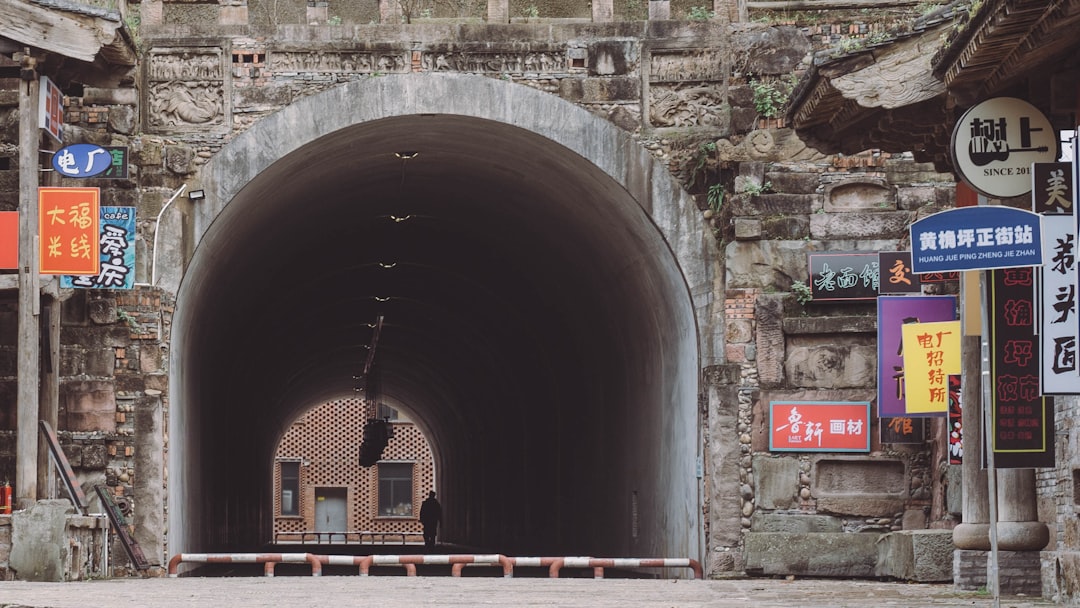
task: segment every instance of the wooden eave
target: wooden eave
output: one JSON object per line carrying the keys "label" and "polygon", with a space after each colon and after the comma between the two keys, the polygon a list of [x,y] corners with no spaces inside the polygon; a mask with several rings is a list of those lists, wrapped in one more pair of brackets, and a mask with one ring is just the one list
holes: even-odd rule
{"label": "wooden eave", "polygon": [[945,82],[955,100],[962,106],[970,105],[982,99],[993,96],[1014,83],[1024,81],[1042,74],[1046,77],[1066,63],[1077,61],[1077,48],[1080,44],[1080,0],[986,0],[984,6],[964,25],[959,27],[933,60],[934,74]]}
{"label": "wooden eave", "polygon": [[788,114],[788,121],[803,141],[821,152],[851,154],[870,149],[898,152],[913,151],[919,160],[947,164],[947,158],[934,147],[934,142],[940,141],[942,124],[948,122],[945,84],[932,76],[929,61],[938,47],[942,30],[947,24],[943,22],[890,42],[852,54],[816,63],[794,92]]}
{"label": "wooden eave", "polygon": [[72,3],[45,4],[20,0],[0,0],[0,13],[5,16],[0,22],[0,38],[8,39],[22,45],[57,55],[90,63],[100,60],[112,65],[125,66],[135,66],[137,62],[137,53],[124,28],[123,22],[119,14]]}

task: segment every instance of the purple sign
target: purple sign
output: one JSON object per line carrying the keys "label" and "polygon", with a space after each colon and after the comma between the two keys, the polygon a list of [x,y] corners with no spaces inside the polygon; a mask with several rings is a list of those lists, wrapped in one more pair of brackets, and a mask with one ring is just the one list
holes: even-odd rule
{"label": "purple sign", "polygon": [[902,327],[905,323],[924,323],[956,320],[956,296],[878,296],[878,416],[882,418],[923,416],[927,414],[907,414],[906,407],[903,356]]}

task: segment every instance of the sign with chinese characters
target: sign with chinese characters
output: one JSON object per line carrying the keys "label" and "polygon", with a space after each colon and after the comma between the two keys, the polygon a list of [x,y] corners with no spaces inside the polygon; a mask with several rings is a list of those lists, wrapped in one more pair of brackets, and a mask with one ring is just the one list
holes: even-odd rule
{"label": "sign with chinese characters", "polygon": [[111,179],[124,179],[128,178],[128,147],[124,146],[102,146],[110,154],[110,165],[99,177]]}
{"label": "sign with chinese characters", "polygon": [[996,467],[1009,468],[1054,467],[1054,430],[1053,399],[1040,394],[1040,354],[1035,333],[1034,268],[1016,268],[992,271],[988,298],[992,424],[992,443]]}
{"label": "sign with chinese characters", "polygon": [[882,443],[899,444],[919,444],[925,441],[927,418],[902,417],[880,418],[880,439]]}
{"label": "sign with chinese characters", "polygon": [[100,258],[100,269],[96,275],[61,276],[60,287],[69,288],[123,289],[132,289],[134,285],[135,263],[136,207],[102,206],[100,216],[101,231],[99,240]]}
{"label": "sign with chinese characters", "polygon": [[918,294],[922,292],[920,275],[915,274],[911,267],[911,251],[896,251],[892,252],[878,252],[878,264],[880,271],[879,294],[902,294],[909,293]]}
{"label": "sign with chinese characters", "polygon": [[960,276],[958,272],[951,271],[949,272],[935,272],[919,274],[921,282],[925,284],[932,283],[942,283],[950,281],[959,281]]}
{"label": "sign with chinese characters", "polygon": [[878,253],[850,253],[826,252],[826,253],[808,253],[808,266],[810,270],[810,283],[812,296],[814,301],[872,299],[877,297],[879,285]]}
{"label": "sign with chinese characters", "polygon": [[0,269],[18,269],[19,240],[19,217],[17,211],[4,211],[0,213]]}
{"label": "sign with chinese characters", "polygon": [[960,177],[974,189],[992,198],[1010,198],[1028,193],[1031,189],[1030,168],[1033,162],[1053,162],[1057,160],[1058,135],[1056,130],[1038,108],[1022,99],[1007,97],[999,97],[986,100],[970,108],[957,122],[952,136],[951,149],[954,165]]}
{"label": "sign with chinese characters", "polygon": [[957,208],[936,213],[911,224],[912,266],[917,273],[988,269],[1042,265],[1041,238],[1041,216],[1029,211],[1001,206],[978,206]]}
{"label": "sign with chinese characters", "polygon": [[1045,216],[1043,220],[1043,255],[1045,262],[1037,276],[1040,308],[1041,380],[1041,393],[1046,394],[1080,394],[1080,372],[1077,365],[1077,343],[1080,332],[1077,311],[1076,219],[1072,213],[1072,172],[1068,163],[1035,164],[1033,171],[1032,206]]}
{"label": "sign with chinese characters", "polygon": [[105,148],[94,144],[80,143],[66,146],[54,153],[51,165],[61,176],[77,178],[87,178],[96,176],[104,172],[110,167],[112,160],[111,156]]}
{"label": "sign with chinese characters", "polygon": [[38,126],[43,129],[58,142],[62,144],[63,108],[63,96],[61,91],[47,76],[41,76],[39,87]]}
{"label": "sign with chinese characters", "polygon": [[98,237],[99,233],[99,202],[100,192],[98,188],[65,188],[43,187],[39,190],[39,204],[40,274],[68,274],[77,275],[98,273],[99,257]]}
{"label": "sign with chinese characters", "polygon": [[870,406],[869,402],[770,402],[770,451],[853,452],[869,452]]}
{"label": "sign with chinese characters", "polygon": [[955,296],[879,296],[878,301],[878,384],[878,415],[883,418],[911,416],[906,409],[906,388],[902,326],[910,323],[925,323],[956,320],[957,300]]}
{"label": "sign with chinese characters", "polygon": [[947,415],[949,407],[949,376],[961,374],[960,353],[960,339],[961,335],[960,320],[929,323],[911,323],[902,325],[903,358],[905,382],[905,408],[908,415],[923,414]]}

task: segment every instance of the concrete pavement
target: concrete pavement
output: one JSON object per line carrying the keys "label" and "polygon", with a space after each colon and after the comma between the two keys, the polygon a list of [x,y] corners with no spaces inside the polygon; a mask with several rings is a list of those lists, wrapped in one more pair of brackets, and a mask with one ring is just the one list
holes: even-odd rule
{"label": "concrete pavement", "polygon": [[[201,577],[122,579],[67,583],[0,582],[0,608],[18,607],[53,608],[83,608],[90,606],[113,608],[176,608],[205,607],[270,608],[308,606],[378,606],[382,608],[451,608],[483,606],[525,608],[536,606],[567,608],[596,608],[637,606],[663,608],[821,608],[869,607],[928,608],[993,607],[993,599],[985,594],[955,591],[951,585],[933,585],[890,582],[806,579],[793,581],[770,579],[690,580],[503,578],[499,577],[307,576],[280,576],[272,578],[256,577]],[[1005,597],[999,602],[1002,608],[1036,608],[1056,605],[1042,598]]]}

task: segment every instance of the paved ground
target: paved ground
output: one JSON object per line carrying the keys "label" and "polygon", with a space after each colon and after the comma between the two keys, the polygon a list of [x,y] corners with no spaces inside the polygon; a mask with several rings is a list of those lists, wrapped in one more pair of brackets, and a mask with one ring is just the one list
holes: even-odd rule
{"label": "paved ground", "polygon": [[[887,607],[922,608],[993,607],[993,599],[985,594],[957,592],[950,586],[865,581],[744,579],[718,580],[565,579],[480,577],[322,576],[280,576],[272,578],[242,577],[123,579],[70,583],[0,582],[0,608],[19,606],[58,608],[170,608],[209,607],[249,608],[371,606],[386,608],[533,607],[596,608],[633,606],[663,608],[803,608]],[[1031,608],[1055,605],[1049,600],[1006,596],[999,601],[1002,608]]]}

